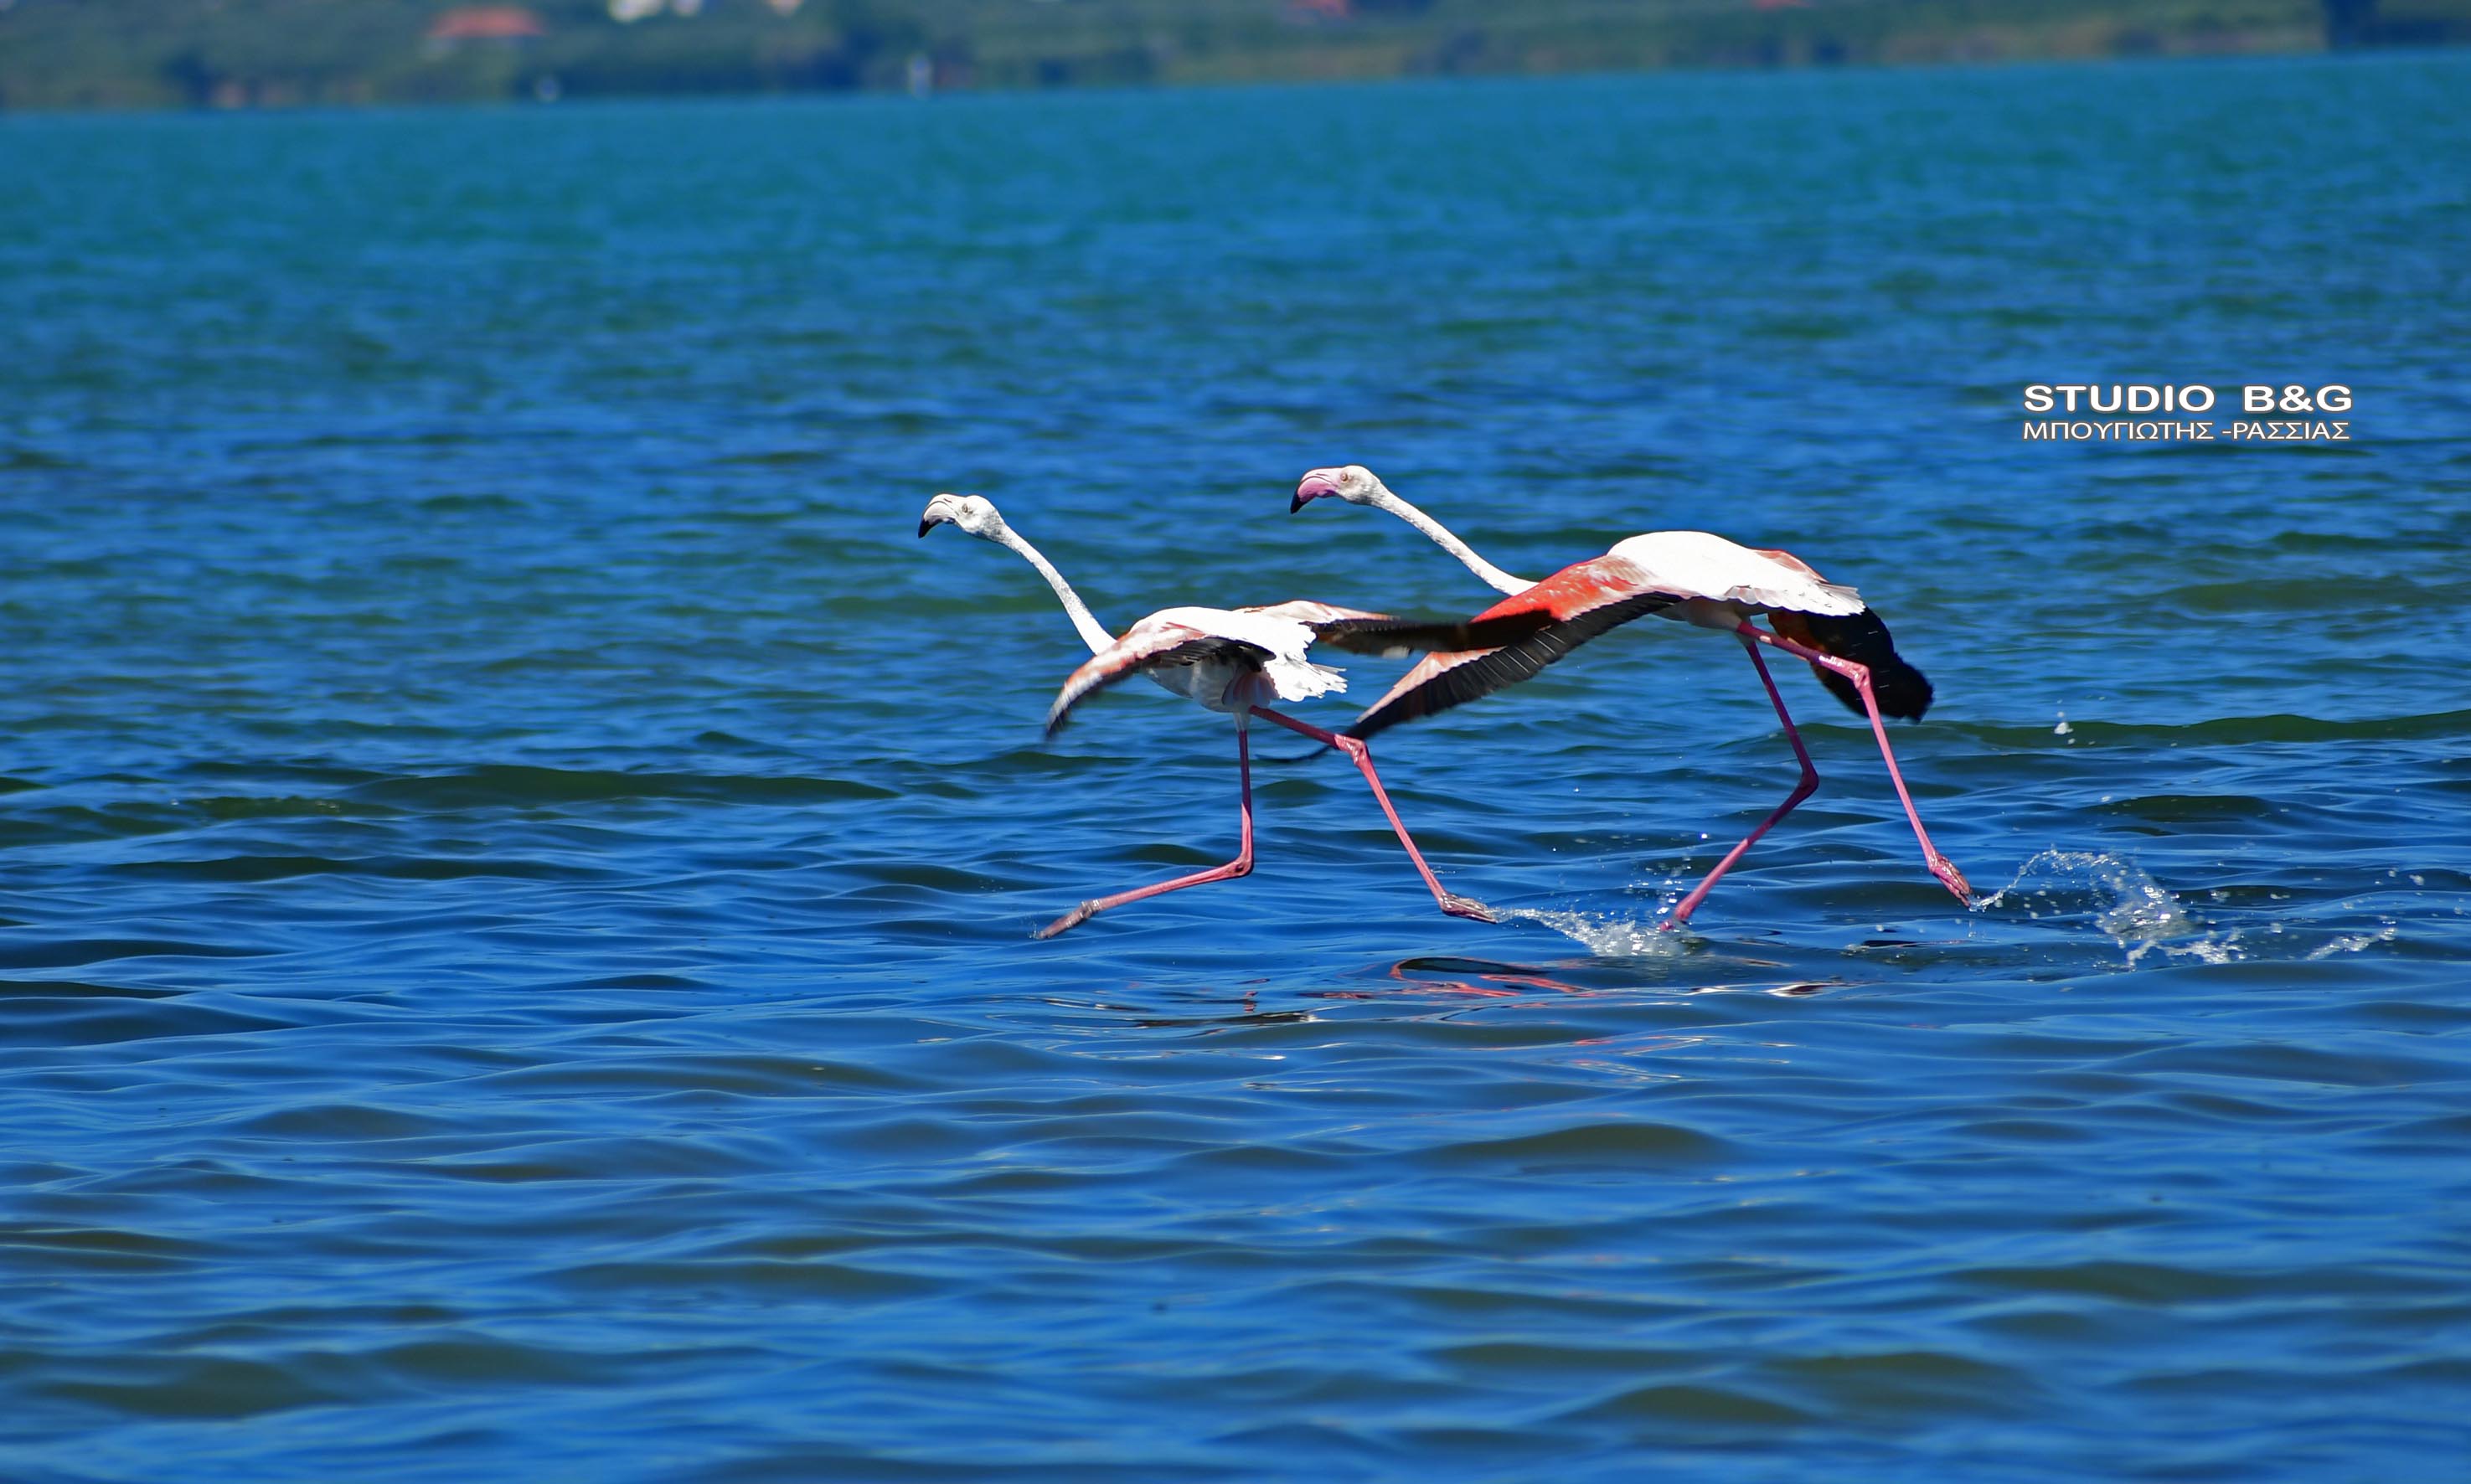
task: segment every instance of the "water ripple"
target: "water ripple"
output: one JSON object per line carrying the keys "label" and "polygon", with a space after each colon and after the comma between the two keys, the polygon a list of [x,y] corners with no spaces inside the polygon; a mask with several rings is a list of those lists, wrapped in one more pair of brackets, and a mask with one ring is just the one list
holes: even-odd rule
{"label": "water ripple", "polygon": [[[0,495],[12,747],[0,784],[1,1475],[37,1480],[300,1479],[1092,1479],[2443,1477],[2461,1455],[2471,960],[2471,710],[2427,646],[2470,615],[2471,459],[2459,435],[2466,220],[2441,188],[2464,64],[2448,55],[2227,65],[1688,77],[1365,88],[248,118],[0,119]],[[1118,627],[1165,603],[1317,597],[1402,612],[1461,612],[1491,595],[1395,522],[1286,499],[1301,469],[1362,459],[1515,570],[1541,572],[1659,525],[1786,544],[1877,601],[1940,698],[1892,738],[1932,835],[1984,892],[1968,912],[1929,878],[1865,724],[1779,670],[1823,783],[1674,934],[1670,907],[1793,786],[1795,759],[1737,648],[1670,624],[1623,628],[1511,694],[1381,737],[1377,766],[1438,873],[1504,921],[1444,918],[1343,761],[1259,762],[1253,875],[1125,907],[1048,943],[1027,933],[1080,900],[1235,854],[1235,756],[1223,720],[1128,687],[1049,744],[1043,711],[1083,651],[1042,583],[1005,553],[913,524],[938,487],[991,494]],[[2012,411],[2026,382],[2157,375],[2354,380],[2364,438],[2348,451],[2024,445]],[[1350,660],[1358,698],[1400,667]]]}

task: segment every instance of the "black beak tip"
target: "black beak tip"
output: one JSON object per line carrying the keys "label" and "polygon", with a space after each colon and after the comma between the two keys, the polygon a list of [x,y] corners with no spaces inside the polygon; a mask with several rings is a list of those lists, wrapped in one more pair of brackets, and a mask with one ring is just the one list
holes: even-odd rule
{"label": "black beak tip", "polygon": [[920,538],[927,536],[936,523],[930,520],[922,519],[919,525],[917,533]]}
{"label": "black beak tip", "polygon": [[1305,495],[1299,493],[1291,498],[1290,512],[1291,514],[1301,511],[1308,502]]}

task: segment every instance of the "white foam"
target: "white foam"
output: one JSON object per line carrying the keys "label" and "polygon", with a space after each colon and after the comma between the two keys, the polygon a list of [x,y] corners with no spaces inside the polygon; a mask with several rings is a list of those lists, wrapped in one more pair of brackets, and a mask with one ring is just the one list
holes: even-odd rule
{"label": "white foam", "polygon": [[2176,896],[2131,860],[2103,852],[2045,850],[2027,860],[2010,883],[1976,903],[1977,909],[1986,910],[2012,902],[2033,919],[2079,911],[2065,898],[2081,892],[2093,897],[2093,924],[2126,950],[2131,965],[2153,951],[2216,964],[2243,957],[2238,932],[2209,933]]}
{"label": "white foam", "polygon": [[2321,959],[2342,953],[2355,953],[2381,943],[2391,941],[2398,936],[2398,925],[2389,921],[2375,931],[2340,936],[2309,952],[2305,956],[2312,960]]}
{"label": "white foam", "polygon": [[1533,922],[1571,938],[1599,957],[1679,957],[1686,952],[1684,932],[1662,930],[1662,914],[1643,921],[1612,913],[1503,907],[1495,909],[1499,916]]}

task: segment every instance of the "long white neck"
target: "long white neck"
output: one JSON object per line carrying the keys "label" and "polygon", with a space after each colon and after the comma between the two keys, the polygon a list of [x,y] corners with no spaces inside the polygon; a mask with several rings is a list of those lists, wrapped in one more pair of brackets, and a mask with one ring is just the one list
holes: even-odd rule
{"label": "long white neck", "polygon": [[1534,585],[1530,580],[1510,575],[1487,561],[1435,519],[1383,486],[1374,495],[1371,503],[1403,520],[1423,532],[1467,566],[1476,577],[1498,591],[1516,595]]}
{"label": "long white neck", "polygon": [[1052,564],[1031,544],[1005,526],[1000,526],[994,539],[1018,554],[1043,576],[1058,597],[1084,643],[1094,653],[1105,650],[1114,644],[1114,637],[1102,626],[1089,608]]}

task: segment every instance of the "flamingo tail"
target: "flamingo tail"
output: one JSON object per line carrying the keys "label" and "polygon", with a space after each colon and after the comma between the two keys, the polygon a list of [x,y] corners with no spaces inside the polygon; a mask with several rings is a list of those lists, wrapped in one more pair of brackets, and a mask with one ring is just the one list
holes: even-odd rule
{"label": "flamingo tail", "polygon": [[[1880,711],[1884,716],[1905,719],[1920,719],[1933,700],[1935,689],[1921,671],[1898,655],[1887,625],[1874,612],[1867,610],[1852,615],[1835,616],[1776,610],[1769,615],[1772,627],[1780,636],[1868,668]],[[1813,664],[1813,672],[1847,708],[1858,716],[1866,714],[1861,697],[1850,679]]]}

